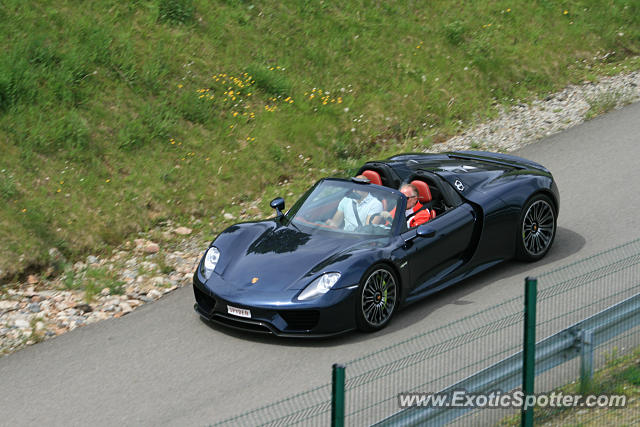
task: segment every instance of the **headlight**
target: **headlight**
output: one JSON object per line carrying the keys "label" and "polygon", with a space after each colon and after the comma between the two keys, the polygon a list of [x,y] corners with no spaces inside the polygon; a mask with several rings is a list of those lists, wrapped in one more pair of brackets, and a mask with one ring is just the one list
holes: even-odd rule
{"label": "headlight", "polygon": [[202,264],[201,272],[204,276],[207,280],[211,275],[215,268],[220,256],[219,250],[215,247],[210,247],[205,254],[203,263]]}
{"label": "headlight", "polygon": [[304,289],[304,290],[298,297],[299,300],[306,300],[314,298],[324,294],[329,291],[341,276],[340,273],[326,273],[315,280]]}

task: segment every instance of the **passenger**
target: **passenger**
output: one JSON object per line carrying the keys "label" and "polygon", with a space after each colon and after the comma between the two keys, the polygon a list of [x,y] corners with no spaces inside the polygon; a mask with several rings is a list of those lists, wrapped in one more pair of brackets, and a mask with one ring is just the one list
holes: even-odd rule
{"label": "passenger", "polygon": [[407,227],[412,228],[425,223],[431,219],[431,214],[429,210],[419,202],[419,194],[417,188],[411,184],[405,184],[401,186],[399,191],[403,193],[407,198],[407,209],[405,213],[407,221]]}
{"label": "passenger", "polygon": [[[353,231],[360,227],[369,223],[372,216],[380,213],[383,209],[383,204],[366,190],[356,190],[352,193],[355,197],[344,197],[339,204],[336,212],[333,217],[327,220],[326,224],[338,228],[342,227],[347,231]],[[356,178],[367,180],[369,179],[359,174]]]}
{"label": "passenger", "polygon": [[[400,187],[399,191],[407,197],[407,208],[405,212],[408,227],[412,228],[427,222],[431,219],[431,214],[429,210],[419,202],[419,194],[417,188],[411,184],[404,184]],[[390,212],[383,211],[377,216],[371,218],[371,222],[374,224],[383,224],[386,222],[390,223],[394,219],[396,209],[395,208]]]}

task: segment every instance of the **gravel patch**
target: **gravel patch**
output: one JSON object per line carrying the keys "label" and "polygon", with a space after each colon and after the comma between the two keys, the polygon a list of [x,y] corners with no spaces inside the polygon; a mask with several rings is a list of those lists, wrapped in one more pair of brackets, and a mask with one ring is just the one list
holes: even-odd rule
{"label": "gravel patch", "polygon": [[[147,236],[128,242],[113,250],[111,257],[87,256],[86,263],[77,262],[61,276],[52,278],[30,275],[25,282],[12,285],[0,297],[0,355],[6,355],[26,346],[67,332],[79,327],[111,318],[118,318],[128,314],[138,307],[156,300],[180,287],[189,285],[203,251],[208,242],[200,236],[190,236],[192,230],[184,227],[173,229],[170,224],[165,233],[180,235],[180,241],[171,243],[156,243]],[[87,295],[87,280],[94,288],[92,295]]]}
{"label": "gravel patch", "polygon": [[472,149],[505,152],[513,151],[540,139],[577,125],[599,114],[640,100],[640,71],[603,78],[597,83],[586,82],[581,85],[572,85],[563,90],[527,104],[521,103],[507,110],[502,107],[498,118],[476,126],[442,143],[435,144],[424,152],[440,152]]}

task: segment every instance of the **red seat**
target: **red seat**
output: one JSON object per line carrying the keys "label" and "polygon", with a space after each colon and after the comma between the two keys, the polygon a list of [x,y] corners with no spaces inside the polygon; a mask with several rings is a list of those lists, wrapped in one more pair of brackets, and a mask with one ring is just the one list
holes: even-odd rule
{"label": "red seat", "polygon": [[[423,204],[431,202],[432,198],[430,190],[427,184],[423,181],[415,180],[410,183],[418,189],[418,194],[419,202]],[[435,209],[428,209],[430,215],[430,219],[434,219],[436,216]]]}
{"label": "red seat", "polygon": [[415,180],[410,183],[417,188],[418,192],[418,196],[420,203],[424,204],[430,202],[432,198],[430,190],[427,184],[423,181]]}
{"label": "red seat", "polygon": [[362,172],[362,175],[368,178],[371,184],[382,185],[381,175],[377,172],[372,170],[366,170]]}

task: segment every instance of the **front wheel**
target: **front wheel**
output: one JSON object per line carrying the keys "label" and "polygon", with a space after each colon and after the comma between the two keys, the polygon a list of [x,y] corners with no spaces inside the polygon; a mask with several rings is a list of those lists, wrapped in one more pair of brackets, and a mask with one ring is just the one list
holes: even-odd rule
{"label": "front wheel", "polygon": [[356,306],[356,319],[359,330],[368,332],[382,329],[390,320],[398,303],[397,299],[399,294],[398,281],[395,274],[388,267],[381,265],[376,265],[368,270],[362,278],[359,290],[359,296]]}
{"label": "front wheel", "polygon": [[529,261],[536,261],[542,258],[547,253],[551,246],[555,237],[557,221],[557,214],[552,201],[548,196],[540,194],[533,197],[526,203],[521,215],[517,236],[517,257],[522,260]]}

